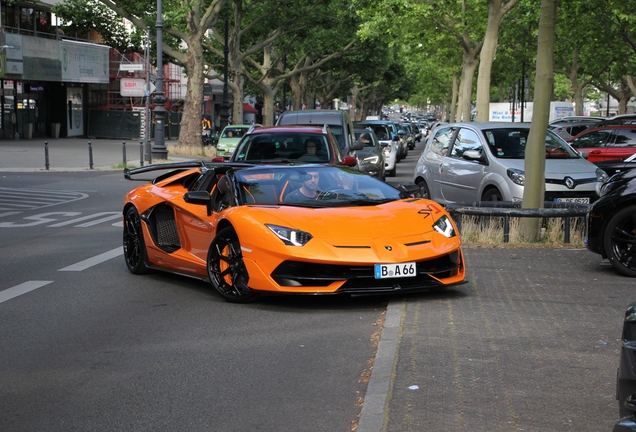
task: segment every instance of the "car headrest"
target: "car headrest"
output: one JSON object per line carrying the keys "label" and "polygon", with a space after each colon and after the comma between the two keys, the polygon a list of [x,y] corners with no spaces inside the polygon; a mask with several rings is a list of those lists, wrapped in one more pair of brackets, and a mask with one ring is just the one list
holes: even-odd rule
{"label": "car headrest", "polygon": [[219,179],[217,183],[217,187],[220,193],[223,194],[229,190],[230,188],[230,183],[227,177],[225,176],[224,176]]}

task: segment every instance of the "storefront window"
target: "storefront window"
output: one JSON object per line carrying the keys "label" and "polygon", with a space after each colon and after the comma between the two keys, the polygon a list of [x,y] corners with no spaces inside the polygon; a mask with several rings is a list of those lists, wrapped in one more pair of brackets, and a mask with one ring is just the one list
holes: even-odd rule
{"label": "storefront window", "polygon": [[50,12],[40,11],[35,11],[36,21],[36,28],[38,32],[48,33],[52,33],[51,20],[51,16]]}
{"label": "storefront window", "polygon": [[33,8],[23,7],[20,10],[20,29],[25,30],[34,31],[34,14],[35,10]]}
{"label": "storefront window", "polygon": [[2,4],[2,21],[3,27],[10,28],[18,28],[18,10],[16,6],[7,4]]}

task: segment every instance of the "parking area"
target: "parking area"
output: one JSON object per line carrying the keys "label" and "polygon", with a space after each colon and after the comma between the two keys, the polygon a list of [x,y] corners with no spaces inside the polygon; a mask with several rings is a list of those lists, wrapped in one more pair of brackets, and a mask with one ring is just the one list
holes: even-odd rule
{"label": "parking area", "polygon": [[399,338],[392,383],[388,398],[384,429],[391,432],[404,431],[609,431],[618,417],[618,406],[615,397],[615,379],[619,356],[619,341],[624,310],[636,297],[636,280],[620,276],[609,266],[602,265],[599,256],[582,249],[541,249],[478,248],[465,250],[469,283],[450,290],[407,297],[392,302],[390,308],[400,308]]}

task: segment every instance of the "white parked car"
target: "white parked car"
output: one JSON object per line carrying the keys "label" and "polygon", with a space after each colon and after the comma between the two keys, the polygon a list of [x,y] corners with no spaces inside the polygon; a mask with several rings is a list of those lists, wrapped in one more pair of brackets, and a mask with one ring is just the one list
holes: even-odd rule
{"label": "white parked car", "polygon": [[[524,170],[524,158],[530,123],[471,122],[442,124],[433,131],[415,168],[414,181],[419,186],[421,195],[442,203],[492,201],[522,201],[525,177]],[[546,149],[545,184],[545,201],[589,203],[597,199],[600,186],[608,177],[605,172],[583,158],[564,141],[551,131],[547,131],[545,142]]]}

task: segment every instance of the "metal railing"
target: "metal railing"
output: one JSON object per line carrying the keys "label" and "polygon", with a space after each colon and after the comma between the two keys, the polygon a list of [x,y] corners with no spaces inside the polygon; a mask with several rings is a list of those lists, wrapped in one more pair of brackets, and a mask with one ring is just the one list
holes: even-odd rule
{"label": "metal railing", "polygon": [[521,202],[493,201],[494,202],[486,201],[484,202],[460,203],[445,204],[444,206],[454,220],[460,232],[462,219],[459,215],[479,216],[482,218],[487,218],[498,217],[503,218],[503,225],[504,243],[508,243],[510,239],[510,218],[526,218],[530,217],[541,218],[564,218],[564,243],[570,243],[570,231],[572,218],[581,218],[583,221],[583,227],[585,230],[585,217],[590,204],[544,202],[544,208],[527,209],[529,208],[521,208]]}

